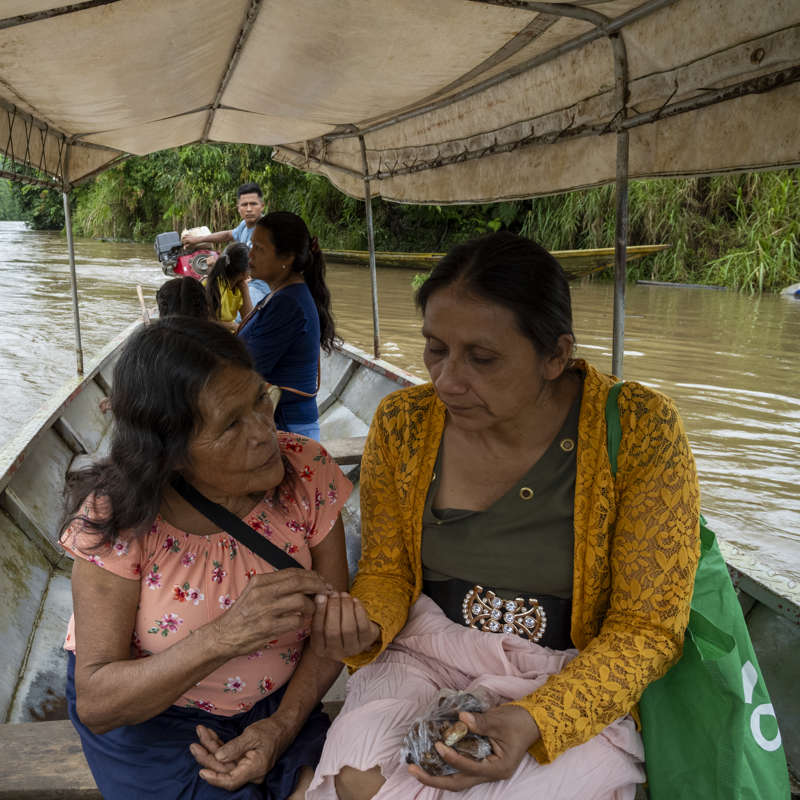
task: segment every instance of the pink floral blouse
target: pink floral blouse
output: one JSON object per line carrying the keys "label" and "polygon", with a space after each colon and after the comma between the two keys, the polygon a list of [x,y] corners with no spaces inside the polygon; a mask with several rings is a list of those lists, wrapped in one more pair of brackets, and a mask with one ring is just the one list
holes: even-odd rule
{"label": "pink floral blouse", "polygon": [[[220,616],[236,601],[251,576],[276,570],[225,532],[205,536],[190,534],[174,527],[158,516],[149,534],[130,542],[122,534],[112,545],[100,551],[90,549],[94,537],[84,532],[80,520],[73,523],[62,536],[62,547],[75,556],[84,558],[117,575],[141,582],[140,599],[132,639],[132,654],[139,658],[161,652],[199,627]],[[297,434],[278,432],[279,444],[291,467],[273,503],[272,492],[254,507],[244,521],[310,569],[312,564],[311,549],[320,543],[332,528],[353,487],[321,444]],[[225,716],[240,713],[287,683],[300,659],[308,630],[298,630],[265,643],[262,648],[246,656],[236,657],[210,674],[176,701],[177,706],[194,707]],[[70,619],[64,649],[75,651],[74,617]]]}

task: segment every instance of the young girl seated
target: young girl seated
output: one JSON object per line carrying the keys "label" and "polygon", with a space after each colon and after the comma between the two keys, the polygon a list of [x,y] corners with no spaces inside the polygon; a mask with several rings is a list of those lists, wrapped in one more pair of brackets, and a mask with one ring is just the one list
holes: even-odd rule
{"label": "young girl seated", "polygon": [[238,326],[236,321],[238,314],[243,319],[252,311],[252,305],[247,287],[249,271],[248,259],[249,249],[245,244],[235,243],[228,246],[216,261],[205,281],[206,295],[213,319],[220,321],[226,327],[235,332]]}
{"label": "young girl seated", "polygon": [[156,293],[156,301],[160,318],[172,315],[188,316],[207,320],[211,318],[209,307],[204,288],[200,282],[191,276],[174,277],[164,282]]}

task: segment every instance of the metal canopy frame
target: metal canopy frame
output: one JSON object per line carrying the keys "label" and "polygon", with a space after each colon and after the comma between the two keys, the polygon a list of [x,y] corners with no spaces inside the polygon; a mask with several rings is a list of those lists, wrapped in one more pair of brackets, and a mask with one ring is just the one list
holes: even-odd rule
{"label": "metal canopy frame", "polygon": [[222,107],[221,99],[239,62],[240,56],[262,6],[262,0],[250,0],[250,5],[245,19],[234,47],[224,75],[219,86],[214,100],[211,104],[201,140],[206,143],[214,120],[216,110]]}
{"label": "metal canopy frame", "polygon": [[[340,126],[333,132],[306,142],[304,152],[280,144],[281,150],[301,157],[305,162],[360,178],[364,185],[373,311],[374,356],[380,355],[374,235],[371,205],[371,182],[442,167],[495,154],[512,152],[532,144],[550,143],[567,138],[603,135],[613,132],[616,137],[616,178],[615,273],[612,372],[622,378],[624,345],[624,310],[628,222],[629,130],[652,122],[749,94],[759,93],[800,81],[800,67],[793,66],[722,88],[712,87],[691,98],[665,103],[662,107],[638,114],[629,107],[630,87],[624,28],[678,1],[674,0],[649,0],[614,19],[584,5],[526,0],[463,0],[469,2],[529,11],[534,19],[489,58],[431,96],[389,116]],[[467,139],[461,152],[454,154],[429,153],[430,146],[420,146],[420,158],[387,164],[379,151],[377,169],[369,166],[367,136],[428,112],[446,108],[606,36],[610,41],[614,65],[614,114],[602,124],[582,125],[564,124],[565,114],[561,111],[526,121],[532,131],[512,141],[488,145]],[[0,99],[0,114],[6,114],[10,133],[0,166],[0,177],[63,191],[72,281],[78,372],[83,370],[69,200],[68,166],[71,148],[86,147],[107,152],[110,160],[80,179],[82,183],[130,156],[125,152],[81,141],[82,132],[72,136]],[[593,28],[534,57],[465,88],[458,88],[496,66],[562,18],[573,18],[590,24]],[[212,102],[187,114],[205,110],[208,114],[200,141],[207,141],[218,109],[228,109],[220,102],[237,66],[245,44],[262,9],[264,0],[250,0],[226,69]],[[0,30],[113,3],[120,0],[89,0],[39,12],[0,19]],[[357,137],[361,154],[362,172],[328,161],[326,151],[328,142]],[[26,144],[22,153],[14,149],[14,134]]]}

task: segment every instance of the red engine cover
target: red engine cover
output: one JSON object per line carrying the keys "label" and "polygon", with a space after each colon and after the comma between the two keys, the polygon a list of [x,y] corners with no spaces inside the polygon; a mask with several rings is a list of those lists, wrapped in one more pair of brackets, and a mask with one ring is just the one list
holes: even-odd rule
{"label": "red engine cover", "polygon": [[182,255],[178,257],[174,270],[175,276],[190,276],[200,280],[206,276],[209,270],[208,256],[217,254],[211,250],[198,250],[186,255]]}

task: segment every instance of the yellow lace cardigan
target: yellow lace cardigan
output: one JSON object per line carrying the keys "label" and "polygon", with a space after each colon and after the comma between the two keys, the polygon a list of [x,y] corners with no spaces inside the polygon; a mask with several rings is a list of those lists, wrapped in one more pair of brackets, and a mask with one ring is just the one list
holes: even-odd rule
{"label": "yellow lace cardigan", "polygon": [[[614,380],[581,361],[575,364],[586,374],[579,420],[574,518],[574,567],[571,636],[580,654],[533,694],[514,702],[532,713],[542,735],[529,752],[542,764],[553,760],[566,749],[585,742],[617,718],[633,710],[647,684],[662,676],[681,654],[699,551],[699,494],[693,458],[676,408],[669,399],[633,381],[624,385],[618,400],[622,430],[616,484],[611,474],[606,444],[605,402]],[[430,383],[388,394],[375,413],[364,451],[361,475],[362,555],[353,589],[383,633],[380,640],[371,650],[347,660],[354,669],[375,659],[402,628],[422,586],[421,556],[422,511],[444,427],[445,411]]]}

